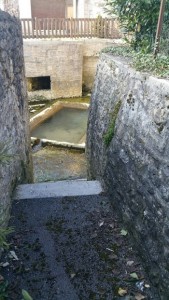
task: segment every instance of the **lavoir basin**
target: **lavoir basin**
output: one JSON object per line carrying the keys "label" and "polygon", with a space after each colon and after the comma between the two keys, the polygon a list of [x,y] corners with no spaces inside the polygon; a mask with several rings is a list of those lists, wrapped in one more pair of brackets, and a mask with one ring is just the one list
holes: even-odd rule
{"label": "lavoir basin", "polygon": [[33,140],[40,139],[43,144],[49,144],[61,146],[65,146],[75,148],[85,148],[86,131],[88,114],[88,108],[89,104],[85,103],[73,103],[61,101],[58,101],[35,116],[30,120],[31,130],[31,136]]}

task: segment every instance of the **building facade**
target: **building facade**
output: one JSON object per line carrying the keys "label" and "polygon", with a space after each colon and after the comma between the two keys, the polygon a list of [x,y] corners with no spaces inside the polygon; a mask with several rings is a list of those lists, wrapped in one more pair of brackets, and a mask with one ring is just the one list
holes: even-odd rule
{"label": "building facade", "polygon": [[19,0],[20,16],[20,18],[69,18],[73,17],[73,0],[47,0],[49,1],[43,0]]}
{"label": "building facade", "polygon": [[[43,0],[18,0],[19,4],[20,19],[27,18],[82,18],[96,18],[97,16],[101,16],[105,17],[106,15],[104,11],[104,0],[47,0],[49,1]],[[0,9],[5,10],[5,2],[12,3],[12,2],[16,3],[15,0],[0,0]]]}

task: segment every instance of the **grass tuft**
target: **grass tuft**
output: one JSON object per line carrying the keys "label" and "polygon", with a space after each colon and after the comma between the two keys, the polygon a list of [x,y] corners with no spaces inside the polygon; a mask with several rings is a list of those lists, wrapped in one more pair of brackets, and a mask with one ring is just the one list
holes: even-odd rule
{"label": "grass tuft", "polygon": [[107,147],[108,147],[111,141],[114,136],[115,132],[115,125],[116,121],[121,105],[121,101],[118,101],[115,106],[114,111],[113,110],[111,121],[108,128],[107,132],[104,136],[103,139],[104,137],[104,143],[106,146]]}

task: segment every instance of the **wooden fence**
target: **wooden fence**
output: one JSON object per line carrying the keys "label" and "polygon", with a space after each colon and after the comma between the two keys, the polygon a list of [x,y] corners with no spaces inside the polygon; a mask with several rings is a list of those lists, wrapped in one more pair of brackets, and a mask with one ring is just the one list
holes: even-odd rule
{"label": "wooden fence", "polygon": [[47,18],[21,19],[22,30],[23,38],[27,39],[34,38],[78,38],[85,37],[90,38],[94,37],[103,38],[109,38],[113,39],[121,37],[118,25],[117,19],[112,19],[97,17],[99,18],[87,19],[81,18],[77,19],[69,18],[70,19],[51,18]]}

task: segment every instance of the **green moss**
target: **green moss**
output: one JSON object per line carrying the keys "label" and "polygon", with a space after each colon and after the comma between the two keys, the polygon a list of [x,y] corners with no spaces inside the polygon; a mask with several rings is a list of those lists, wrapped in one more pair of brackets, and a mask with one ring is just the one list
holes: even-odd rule
{"label": "green moss", "polygon": [[161,133],[162,132],[164,128],[164,124],[160,124],[158,128],[158,132]]}
{"label": "green moss", "polygon": [[112,116],[108,129],[106,133],[103,137],[104,141],[104,145],[105,143],[106,147],[108,147],[111,141],[114,136],[115,132],[115,127],[116,121],[121,105],[121,101],[118,101],[115,106],[114,110],[112,114]]}

